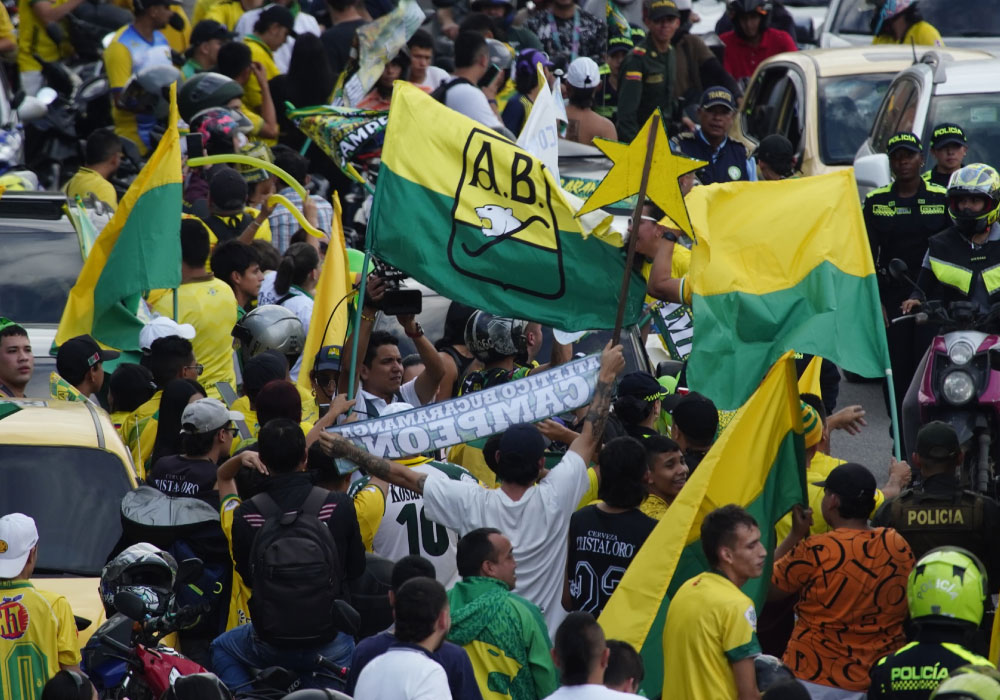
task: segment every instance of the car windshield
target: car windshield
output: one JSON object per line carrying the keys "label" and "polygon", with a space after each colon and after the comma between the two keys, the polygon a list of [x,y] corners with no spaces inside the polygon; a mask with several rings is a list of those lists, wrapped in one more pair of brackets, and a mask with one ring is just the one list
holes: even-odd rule
{"label": "car windshield", "polygon": [[4,251],[0,259],[0,296],[4,315],[26,325],[33,324],[58,324],[68,295],[82,268],[82,259],[78,239],[74,231],[60,232],[0,221],[0,250]]}
{"label": "car windshield", "polygon": [[825,165],[851,165],[857,150],[865,140],[875,115],[893,77],[891,73],[884,74],[850,75],[819,79],[818,98],[818,129],[821,159]]}
{"label": "car windshield", "polygon": [[[970,150],[964,160],[965,164],[974,163],[986,163],[996,167],[1000,162],[1000,94],[992,93],[937,96],[931,100],[931,108],[921,137],[925,143],[929,143],[933,126],[945,122],[962,124]],[[933,158],[928,158],[928,167],[932,166]]]}
{"label": "car windshield", "polygon": [[[977,0],[920,0],[919,9],[923,18],[935,27],[943,37],[977,37],[1000,36],[1000,2],[994,0],[985,3]],[[875,7],[866,0],[843,0],[838,7],[830,31],[835,34],[872,34],[871,23]]]}
{"label": "car windshield", "polygon": [[120,501],[131,487],[121,460],[113,454],[96,448],[64,446],[1,444],[0,449],[0,507],[0,513],[22,512],[34,518],[39,532],[39,557],[36,569],[37,574],[69,574],[97,576],[121,536]]}

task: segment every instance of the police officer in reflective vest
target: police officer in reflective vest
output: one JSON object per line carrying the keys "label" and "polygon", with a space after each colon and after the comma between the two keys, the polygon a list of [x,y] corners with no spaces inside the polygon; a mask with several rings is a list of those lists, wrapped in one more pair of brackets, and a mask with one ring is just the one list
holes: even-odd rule
{"label": "police officer in reflective vest", "polygon": [[[889,185],[873,190],[867,195],[863,209],[865,222],[878,276],[880,296],[887,321],[901,316],[901,305],[911,294],[913,285],[891,278],[887,273],[889,262],[894,258],[901,258],[914,273],[918,270],[926,252],[928,238],[951,225],[946,210],[947,190],[922,179],[923,151],[919,138],[910,132],[898,132],[889,139],[887,149],[894,181]],[[926,326],[918,328],[915,323],[898,323],[887,326],[887,337],[895,386],[895,401],[899,410],[908,385],[933,333]]]}
{"label": "police officer in reflective vest", "polygon": [[706,88],[702,96],[698,113],[699,124],[694,133],[684,133],[678,139],[678,145],[683,154],[691,158],[705,161],[709,164],[698,170],[696,174],[702,184],[743,180],[757,181],[756,162],[749,158],[744,145],[727,137],[736,112],[736,101],[731,91],[721,86]]}
{"label": "police officer in reflective vest", "polygon": [[970,664],[992,665],[989,661],[969,650],[969,640],[980,624],[987,595],[986,577],[981,564],[974,555],[960,548],[942,547],[931,551],[919,560],[908,577],[907,598],[911,620],[917,629],[914,641],[876,662],[871,671],[871,684],[866,697],[870,700],[926,700],[942,681],[956,668]]}
{"label": "police officer in reflective vest", "polygon": [[893,527],[905,538],[918,558],[935,548],[943,546],[959,546],[975,554],[986,566],[992,591],[1000,582],[996,539],[1000,522],[1000,506],[993,500],[980,494],[962,489],[956,473],[964,458],[955,429],[942,421],[933,421],[922,427],[916,436],[916,451],[912,456],[913,463],[919,470],[922,480],[918,487],[908,489],[882,505],[872,520],[873,526]]}

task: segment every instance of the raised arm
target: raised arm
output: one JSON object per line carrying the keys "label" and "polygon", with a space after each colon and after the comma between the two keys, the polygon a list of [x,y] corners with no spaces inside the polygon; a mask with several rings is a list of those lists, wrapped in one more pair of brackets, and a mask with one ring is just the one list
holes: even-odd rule
{"label": "raised arm", "polygon": [[601,363],[593,398],[586,413],[581,433],[568,448],[582,457],[585,462],[589,462],[600,441],[608,417],[614,381],[625,365],[622,345],[612,347],[610,341],[601,354]]}
{"label": "raised arm", "polygon": [[339,434],[324,432],[319,437],[319,443],[327,454],[334,457],[343,457],[352,461],[373,477],[422,494],[427,475],[417,472],[397,463],[377,457],[358,447]]}
{"label": "raised arm", "polygon": [[434,401],[437,393],[438,387],[445,375],[446,369],[444,360],[425,335],[413,315],[397,316],[397,318],[407,336],[412,340],[425,368],[416,379],[414,388],[422,404],[427,404]]}

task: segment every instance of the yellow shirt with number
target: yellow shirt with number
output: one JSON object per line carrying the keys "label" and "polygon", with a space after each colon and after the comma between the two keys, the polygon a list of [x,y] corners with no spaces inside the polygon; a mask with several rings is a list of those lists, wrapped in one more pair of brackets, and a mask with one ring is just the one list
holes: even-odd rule
{"label": "yellow shirt with number", "polygon": [[81,658],[74,615],[68,602],[62,595],[36,589],[28,579],[0,580],[0,660],[3,664],[0,673],[0,696],[6,700],[40,700],[46,681],[60,670],[60,665],[73,666],[80,664]]}
{"label": "yellow shirt with number", "polygon": [[[70,54],[68,46],[62,47],[54,42],[49,36],[44,25],[36,16],[32,9],[33,5],[40,0],[19,0],[18,5],[19,28],[18,33],[18,68],[20,72],[41,70],[41,65],[34,59],[33,54],[37,54],[41,59],[47,62],[55,62]],[[54,7],[64,4],[65,0],[49,0]],[[62,20],[58,23],[66,34],[66,21]]]}
{"label": "yellow shirt with number", "polygon": [[[232,575],[231,595],[227,619],[226,631],[250,622],[249,603],[251,592],[234,565]],[[223,499],[220,505],[220,523],[227,540],[231,556],[232,556],[232,531],[234,512],[242,502],[238,496],[230,494]]]}
{"label": "yellow shirt with number", "polygon": [[105,178],[95,171],[85,167],[80,167],[70,180],[64,185],[64,190],[69,198],[73,199],[78,195],[85,199],[92,193],[99,200],[110,206],[113,211],[117,208],[118,200],[117,193],[113,185]]}
{"label": "yellow shirt with number", "polygon": [[727,578],[713,571],[697,575],[682,584],[669,604],[663,635],[664,663],[662,697],[681,700],[737,698],[737,692],[731,664],[762,652],[756,635],[756,614],[753,601]]}
{"label": "yellow shirt with number", "polygon": [[[204,373],[197,379],[205,388],[210,397],[222,399],[214,385],[218,382],[227,382],[232,386],[236,386],[231,332],[237,321],[236,299],[230,286],[217,278],[208,276],[199,280],[183,283],[178,288],[177,323],[191,323],[197,333],[191,341],[197,362],[204,366]],[[173,290],[166,290],[152,305],[153,309],[162,315],[174,318]]]}
{"label": "yellow shirt with number", "polygon": [[[243,38],[243,42],[251,49],[251,60],[260,63],[263,67],[268,81],[281,73],[274,61],[272,50],[257,37],[251,34]],[[244,89],[243,104],[253,111],[259,113],[262,101],[262,95],[261,88],[256,76],[252,73]]]}

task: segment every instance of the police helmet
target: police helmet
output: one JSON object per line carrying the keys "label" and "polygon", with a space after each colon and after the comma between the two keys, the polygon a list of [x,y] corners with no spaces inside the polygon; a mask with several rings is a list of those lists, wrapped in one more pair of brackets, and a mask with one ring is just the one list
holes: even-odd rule
{"label": "police helmet", "polygon": [[114,603],[115,596],[121,592],[131,592],[143,599],[147,615],[156,616],[166,613],[173,597],[173,588],[177,572],[177,563],[173,556],[149,543],[142,542],[128,547],[105,565],[101,572],[100,591],[106,614],[109,618],[116,610]]}
{"label": "police helmet", "polygon": [[302,323],[294,313],[285,307],[271,304],[257,307],[241,319],[233,329],[232,335],[238,341],[241,360],[245,363],[251,358],[267,350],[276,350],[289,358],[289,366],[293,365],[304,349],[306,336]]}
{"label": "police helmet", "polygon": [[[952,174],[947,191],[948,211],[957,228],[967,236],[982,233],[995,223],[1000,215],[1000,175],[993,167],[980,163],[966,165]],[[959,202],[963,197],[978,196],[986,198],[987,204],[981,212],[972,212],[967,209],[959,209]]]}
{"label": "police helmet", "polygon": [[501,317],[479,310],[469,317],[465,330],[465,343],[476,359],[484,363],[492,362],[524,352],[527,350],[526,321],[505,317]]}
{"label": "police helmet", "polygon": [[947,678],[929,696],[931,700],[1000,700],[1000,675],[994,667],[982,665],[969,665],[952,670]]}
{"label": "police helmet", "polygon": [[942,622],[964,622],[978,626],[982,619],[987,591],[987,576],[984,566],[973,553],[959,547],[947,546],[932,549],[919,560],[909,574],[907,585],[907,600],[911,618],[915,619],[930,618]]}
{"label": "police helmet", "polygon": [[232,99],[242,97],[244,93],[243,89],[237,82],[222,74],[213,72],[197,73],[187,80],[179,90],[177,96],[178,109],[182,119],[190,122],[196,114],[206,109],[217,107],[226,107]]}

